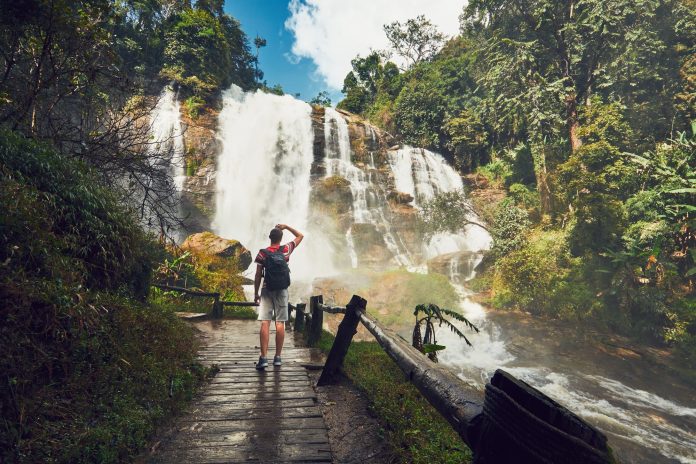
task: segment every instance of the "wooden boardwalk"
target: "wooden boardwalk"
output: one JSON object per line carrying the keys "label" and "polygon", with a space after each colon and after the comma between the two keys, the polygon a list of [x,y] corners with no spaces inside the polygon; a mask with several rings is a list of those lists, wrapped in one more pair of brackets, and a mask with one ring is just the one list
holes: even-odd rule
{"label": "wooden boardwalk", "polygon": [[[283,352],[283,365],[279,367],[270,366],[264,371],[257,371],[254,366],[258,358],[258,321],[223,320],[199,322],[195,325],[203,331],[206,342],[200,354],[201,361],[206,365],[218,364],[220,371],[187,411],[161,439],[146,461],[153,463],[232,463],[247,462],[280,463],[293,462],[322,463],[333,462],[325,423],[310,378],[302,364],[322,362],[315,350],[295,346],[293,333],[288,331]],[[272,328],[269,352],[271,362],[275,343]]]}

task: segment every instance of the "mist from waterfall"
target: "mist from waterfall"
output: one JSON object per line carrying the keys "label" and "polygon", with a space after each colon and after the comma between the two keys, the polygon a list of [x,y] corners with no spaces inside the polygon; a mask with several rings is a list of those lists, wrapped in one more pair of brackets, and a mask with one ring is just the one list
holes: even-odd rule
{"label": "mist from waterfall", "polygon": [[[291,225],[306,235],[306,239],[293,255],[291,265],[292,279],[311,281],[315,276],[329,275],[334,272],[332,247],[319,231],[314,230],[309,221],[310,171],[313,158],[313,137],[310,106],[290,96],[279,96],[262,92],[245,92],[237,86],[233,86],[223,94],[223,108],[219,116],[219,137],[222,149],[218,159],[216,207],[213,228],[219,236],[238,240],[255,254],[258,249],[268,246],[270,230],[279,222]],[[286,231],[283,238],[284,242],[290,241],[293,237]]]}

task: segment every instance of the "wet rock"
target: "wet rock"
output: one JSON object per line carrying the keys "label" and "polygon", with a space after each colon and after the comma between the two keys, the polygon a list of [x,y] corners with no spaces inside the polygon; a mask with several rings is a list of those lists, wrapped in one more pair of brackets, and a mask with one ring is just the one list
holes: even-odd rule
{"label": "wet rock", "polygon": [[415,199],[412,195],[407,193],[395,191],[391,191],[387,196],[388,200],[394,203],[399,204],[409,204]]}
{"label": "wet rock", "polygon": [[247,269],[253,260],[250,251],[244,247],[238,240],[225,239],[216,235],[211,232],[201,232],[189,236],[181,246],[182,249],[196,254],[211,255],[224,258],[235,258],[239,271],[241,272]]}
{"label": "wet rock", "polygon": [[372,224],[357,223],[352,225],[352,234],[358,261],[362,266],[373,267],[382,267],[393,258],[392,254],[388,249],[384,240],[383,234]]}
{"label": "wet rock", "polygon": [[313,144],[313,162],[311,168],[311,175],[316,178],[325,176],[326,170],[323,162],[325,151],[324,121],[325,113],[325,108],[321,106],[314,106],[313,104],[311,115],[311,124],[314,137]]}
{"label": "wet rock", "polygon": [[452,277],[457,277],[468,278],[473,272],[475,267],[482,256],[480,252],[460,251],[459,252],[447,253],[428,260],[427,265],[429,273],[437,273]]}

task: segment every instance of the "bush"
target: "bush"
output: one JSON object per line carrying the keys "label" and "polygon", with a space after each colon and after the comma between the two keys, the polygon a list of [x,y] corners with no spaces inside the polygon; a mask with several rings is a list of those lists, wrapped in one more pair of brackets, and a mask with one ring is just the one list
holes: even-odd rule
{"label": "bush", "polygon": [[[153,264],[159,257],[153,244],[138,225],[131,211],[124,208],[116,196],[101,186],[95,175],[82,163],[62,157],[49,149],[10,132],[0,132],[0,179],[3,183],[1,204],[6,205],[1,232],[4,238],[0,251],[0,261],[10,260],[31,273],[54,273],[58,279],[66,273],[84,281],[84,285],[94,289],[107,290],[127,290],[143,300],[146,296]],[[44,211],[45,222],[38,229],[37,216],[30,208]],[[30,203],[11,201],[15,194],[20,195]]]}
{"label": "bush", "polygon": [[525,234],[530,224],[527,211],[516,206],[510,201],[506,199],[498,205],[490,232],[493,240],[493,245],[490,252],[490,256],[495,259],[505,256],[509,253],[521,247],[525,242]]}
{"label": "bush", "polygon": [[495,159],[487,164],[478,168],[477,172],[485,177],[492,184],[498,187],[502,187],[511,175],[512,171],[510,164],[502,159]]}
{"label": "bush", "polygon": [[548,232],[535,231],[528,242],[497,261],[492,282],[493,304],[499,307],[509,307],[519,309],[533,313],[556,317],[572,318],[586,315],[591,312],[599,310],[594,293],[585,281],[582,274],[582,261],[577,258],[571,258],[566,243],[564,234],[558,231]]}

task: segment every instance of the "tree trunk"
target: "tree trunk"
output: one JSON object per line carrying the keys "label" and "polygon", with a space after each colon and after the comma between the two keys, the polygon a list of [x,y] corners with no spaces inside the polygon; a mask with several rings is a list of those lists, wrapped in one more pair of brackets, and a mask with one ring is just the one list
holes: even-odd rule
{"label": "tree trunk", "polygon": [[574,152],[583,144],[577,133],[579,128],[578,113],[576,98],[573,91],[566,96],[566,112],[568,132],[572,152]]}
{"label": "tree trunk", "polygon": [[546,166],[546,145],[541,141],[540,143],[533,144],[531,148],[534,165],[534,170],[538,192],[540,196],[541,210],[541,214],[551,214],[553,210],[553,196],[548,181],[548,174]]}

